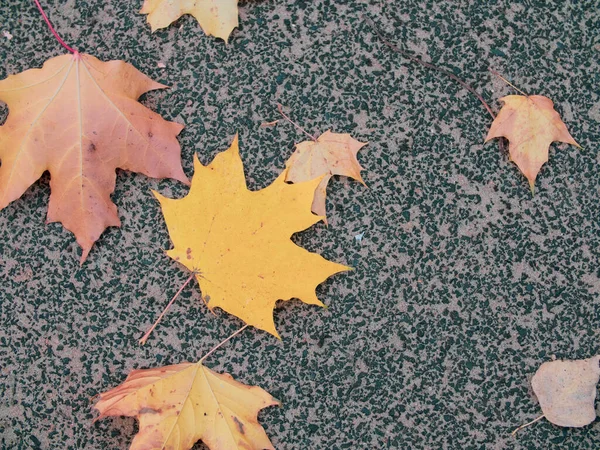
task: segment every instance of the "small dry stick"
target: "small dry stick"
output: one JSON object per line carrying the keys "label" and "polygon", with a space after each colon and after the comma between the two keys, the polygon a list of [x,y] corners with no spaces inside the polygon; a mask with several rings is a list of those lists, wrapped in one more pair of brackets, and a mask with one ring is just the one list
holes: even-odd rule
{"label": "small dry stick", "polygon": [[154,323],[139,341],[139,345],[144,345],[153,331],[161,320],[164,315],[181,293],[186,286],[190,283],[195,276],[197,272],[193,272],[177,292],[162,312]]}
{"label": "small dry stick", "polygon": [[496,71],[493,69],[489,68],[489,70],[490,72],[498,77],[508,85],[512,87],[520,93],[525,96],[528,96],[528,94],[527,94],[518,88],[505,78]]}
{"label": "small dry stick", "polygon": [[520,426],[514,430],[511,434],[513,436],[515,436],[517,432],[524,428],[529,426],[539,421],[545,417],[543,414],[535,419],[525,424]]}
{"label": "small dry stick", "polygon": [[277,107],[280,114],[288,121],[297,128],[308,136],[314,141],[316,142],[318,138],[314,136],[309,133],[302,127],[293,121],[283,112],[283,107],[281,104],[277,103]]}
{"label": "small dry stick", "polygon": [[227,338],[214,347],[199,360],[198,364],[202,364],[202,362],[223,345],[239,334],[247,328],[250,325],[246,324]]}
{"label": "small dry stick", "polygon": [[265,122],[260,125],[260,128],[274,127],[275,126],[278,124],[279,120],[275,120],[270,122]]}
{"label": "small dry stick", "polygon": [[372,28],[381,41],[393,51],[402,55],[412,61],[422,65],[425,67],[438,71],[444,74],[458,83],[477,98],[482,104],[494,120],[496,116],[485,100],[483,98],[475,89],[463,81],[451,72],[442,68],[426,62],[402,50],[398,47],[387,40],[383,35],[377,26],[370,17],[364,16],[365,20]]}

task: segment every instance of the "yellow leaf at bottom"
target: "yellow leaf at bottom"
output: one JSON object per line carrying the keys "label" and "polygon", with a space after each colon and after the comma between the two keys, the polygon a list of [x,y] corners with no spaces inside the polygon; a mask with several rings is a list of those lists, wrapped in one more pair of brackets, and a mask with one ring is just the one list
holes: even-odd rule
{"label": "yellow leaf at bottom", "polygon": [[238,317],[248,324],[278,336],[273,319],[273,309],[277,301],[297,298],[308,304],[323,306],[315,294],[316,287],[330,276],[350,268],[329,261],[294,244],[290,239],[293,234],[309,227],[323,218],[311,213],[311,206],[320,178],[297,184],[285,183],[285,171],[270,186],[258,191],[251,191],[247,189],[236,137],[229,150],[218,154],[210,165],[204,166],[195,158],[195,172],[189,194],[184,199],[169,199],[155,193],[160,202],[174,248],[166,253],[195,273],[208,308],[218,307]]}
{"label": "yellow leaf at bottom", "polygon": [[130,416],[139,419],[139,431],[132,442],[131,450],[149,450],[153,449],[188,450],[200,439],[212,450],[250,449],[254,450],[273,449],[271,442],[257,419],[258,412],[265,407],[280,404],[270,394],[258,387],[245,385],[236,381],[228,374],[218,374],[199,363],[185,363],[161,368],[131,371],[124,383],[102,394],[95,407],[101,413],[97,420],[110,416]]}

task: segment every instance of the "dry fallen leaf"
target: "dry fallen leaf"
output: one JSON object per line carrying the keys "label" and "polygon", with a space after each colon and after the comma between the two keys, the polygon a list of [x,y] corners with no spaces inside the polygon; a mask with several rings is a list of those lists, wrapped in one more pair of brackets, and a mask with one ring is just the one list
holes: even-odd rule
{"label": "dry fallen leaf", "polygon": [[139,172],[155,178],[172,178],[187,183],[180,161],[180,147],[176,137],[184,126],[166,121],[136,101],[145,92],[166,87],[145,76],[131,65],[121,61],[103,62],[90,55],[76,53],[52,58],[45,63],[42,69],[31,69],[0,81],[0,100],[6,102],[10,111],[6,122],[0,129],[0,209],[19,197],[48,169],[51,175],[51,192],[47,222],[59,221],[74,234],[83,250],[81,260],[85,260],[92,246],[107,226],[120,226],[116,207],[110,198],[115,186],[117,168]]}
{"label": "dry fallen leaf", "polygon": [[140,13],[143,14],[148,14],[147,20],[151,27],[152,31],[169,26],[173,22],[186,13],[195,17],[206,34],[215,36],[226,41],[234,28],[238,26],[238,0],[145,0]]}
{"label": "dry fallen leaf", "polygon": [[351,177],[365,184],[360,173],[363,169],[357,159],[357,152],[367,143],[362,143],[354,139],[348,134],[340,134],[326,131],[315,141],[306,141],[296,145],[296,149],[287,162],[286,167],[288,168],[286,180],[295,183],[323,177],[316,190],[312,207],[312,211],[321,216],[326,216],[326,189],[329,181],[333,175],[339,175]]}
{"label": "dry fallen leaf", "polygon": [[320,183],[320,179],[298,184],[287,184],[284,172],[269,186],[259,191],[247,190],[237,137],[229,149],[217,155],[211,164],[204,166],[195,158],[195,172],[189,194],[183,199],[168,199],[155,192],[160,203],[174,248],[166,253],[195,273],[208,308],[218,307],[238,317],[248,324],[278,336],[273,319],[273,309],[277,301],[297,298],[306,303],[323,306],[316,296],[314,288],[332,275],[350,268],[331,262],[294,244],[290,239],[293,234],[309,227],[322,219],[311,213],[310,208],[316,186]]}
{"label": "dry fallen leaf", "polygon": [[594,404],[596,396],[596,386],[600,378],[600,370],[599,366],[600,356],[596,356],[583,360],[560,360],[547,362],[542,364],[532,379],[532,388],[538,399],[545,418],[554,424],[565,427],[583,427],[594,421],[596,417]]}
{"label": "dry fallen leaf", "polygon": [[553,103],[549,98],[538,95],[510,95],[499,99],[505,104],[493,122],[486,138],[485,142],[497,137],[506,137],[509,141],[509,147],[510,159],[516,163],[528,180],[533,193],[536,176],[544,163],[548,161],[548,151],[551,143],[557,141],[579,146],[569,133],[558,113],[554,110]]}
{"label": "dry fallen leaf", "polygon": [[212,450],[249,449],[258,450],[274,448],[257,418],[258,413],[262,408],[280,404],[270,394],[258,387],[245,385],[236,381],[228,374],[218,374],[199,363],[180,364],[153,369],[131,371],[124,383],[100,395],[95,407],[101,413],[97,420],[110,416],[130,416],[139,419],[139,431],[131,445],[131,450],[169,449],[176,450],[189,450],[200,439]]}

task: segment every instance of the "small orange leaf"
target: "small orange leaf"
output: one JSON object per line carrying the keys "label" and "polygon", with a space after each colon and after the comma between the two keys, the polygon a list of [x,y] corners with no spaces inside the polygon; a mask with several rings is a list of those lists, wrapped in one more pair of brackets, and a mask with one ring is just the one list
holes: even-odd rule
{"label": "small orange leaf", "polygon": [[294,183],[307,181],[322,177],[321,181],[316,189],[312,206],[312,211],[321,216],[326,216],[326,189],[329,181],[333,175],[339,175],[351,177],[365,184],[360,173],[363,169],[357,159],[357,152],[367,144],[359,142],[347,134],[333,133],[327,130],[315,141],[307,141],[297,144],[294,152],[286,163],[287,171],[286,180]]}
{"label": "small orange leaf", "polygon": [[247,189],[236,136],[229,150],[218,154],[209,166],[203,166],[196,157],[194,163],[195,172],[189,194],[183,199],[168,199],[155,192],[160,203],[174,248],[166,252],[169,256],[197,274],[198,283],[209,308],[218,307],[238,317],[248,324],[278,336],[273,319],[273,309],[277,301],[297,298],[308,304],[324,306],[315,294],[316,287],[332,275],[350,268],[331,262],[294,244],[290,238],[295,233],[303,230],[323,219],[311,213],[310,209],[315,190],[321,179],[295,184],[285,183],[285,171],[270,186],[258,191],[251,191]]}
{"label": "small orange leaf", "polygon": [[56,57],[46,61],[42,69],[31,69],[0,81],[0,100],[6,102],[9,108],[8,120],[0,129],[0,210],[19,197],[47,170],[51,173],[48,222],[62,222],[65,227],[74,233],[82,250],[81,263],[85,260],[92,246],[107,226],[120,226],[116,205],[109,198],[115,187],[117,168],[139,172],[155,178],[172,178],[188,183],[180,162],[180,147],[176,137],[184,126],[166,121],[136,101],[145,92],[166,87],[147,77],[132,66],[122,61],[103,62],[90,55],[76,53]]}
{"label": "small orange leaf", "polygon": [[132,371],[122,384],[100,395],[95,407],[101,414],[96,420],[111,416],[125,416],[136,417],[139,421],[139,431],[132,442],[130,450],[146,450],[157,449],[188,450],[200,439],[212,450],[248,449],[259,450],[274,448],[264,430],[258,423],[258,412],[263,408],[280,404],[271,395],[259,387],[245,385],[236,381],[228,374],[218,374],[199,363],[185,363],[158,368]]}
{"label": "small orange leaf", "polygon": [[238,0],[145,0],[140,13],[143,14],[148,14],[147,20],[151,27],[152,31],[167,27],[184,14],[189,14],[195,17],[204,31],[208,35],[213,35],[226,41],[234,28],[238,26]]}
{"label": "small orange leaf", "polygon": [[548,161],[548,150],[551,143],[557,141],[579,146],[569,133],[558,113],[554,110],[553,103],[549,98],[538,95],[508,95],[499,100],[505,103],[499,114],[493,122],[486,138],[485,142],[497,137],[506,137],[509,141],[509,147],[510,159],[516,163],[529,182],[533,193],[535,180],[543,164]]}

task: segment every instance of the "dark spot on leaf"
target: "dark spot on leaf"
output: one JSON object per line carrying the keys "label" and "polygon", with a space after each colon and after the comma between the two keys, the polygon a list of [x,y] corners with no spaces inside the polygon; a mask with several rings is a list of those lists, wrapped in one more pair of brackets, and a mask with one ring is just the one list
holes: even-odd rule
{"label": "dark spot on leaf", "polygon": [[186,251],[186,256],[188,260],[192,259],[192,257],[191,252],[192,252],[191,248],[188,247]]}
{"label": "dark spot on leaf", "polygon": [[150,130],[147,134],[149,138],[152,138],[153,136],[153,134]]}
{"label": "dark spot on leaf", "polygon": [[139,414],[158,414],[162,411],[159,409],[160,410],[156,410],[152,408],[146,407],[144,407],[139,410]]}
{"label": "dark spot on leaf", "polygon": [[237,417],[233,416],[232,417],[232,418],[236,425],[240,434],[244,435],[245,433],[244,425],[243,424]]}
{"label": "dark spot on leaf", "polygon": [[87,151],[88,149],[88,152],[93,153],[97,150],[95,144],[92,142],[90,142],[90,146],[89,144]]}

